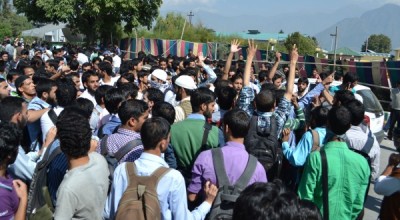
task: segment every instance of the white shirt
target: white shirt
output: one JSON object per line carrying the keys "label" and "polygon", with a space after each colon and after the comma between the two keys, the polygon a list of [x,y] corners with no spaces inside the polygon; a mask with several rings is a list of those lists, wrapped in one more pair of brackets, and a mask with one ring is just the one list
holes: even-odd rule
{"label": "white shirt", "polygon": [[122,62],[120,57],[117,55],[116,55],[112,58],[113,60],[113,64],[114,68],[120,68],[121,64],[121,62]]}
{"label": "white shirt", "polygon": [[[48,132],[51,128],[55,126],[55,125],[51,119],[50,118],[48,114],[48,112],[45,112],[40,119],[42,133],[43,143],[45,142],[45,139]],[[61,115],[60,114],[64,109],[64,107],[56,106],[58,107],[53,108],[53,109],[57,116]]]}
{"label": "white shirt", "polygon": [[91,95],[88,91],[89,90],[85,90],[79,97],[80,98],[85,98],[91,101],[94,105],[95,107],[97,104],[97,103],[94,96]]}
{"label": "white shirt", "polygon": [[81,66],[83,63],[89,62],[89,61],[88,57],[84,54],[82,53],[78,53],[77,61],[78,61]]}

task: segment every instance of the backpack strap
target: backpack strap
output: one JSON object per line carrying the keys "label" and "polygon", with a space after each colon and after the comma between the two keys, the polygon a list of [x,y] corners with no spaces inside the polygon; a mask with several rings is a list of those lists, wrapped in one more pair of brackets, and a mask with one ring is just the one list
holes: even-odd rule
{"label": "backpack strap", "polygon": [[322,165],[322,177],[323,203],[323,219],[325,220],[329,220],[329,201],[328,178],[328,166],[327,162],[326,153],[324,149],[323,148],[320,152]]}
{"label": "backpack strap", "polygon": [[108,154],[107,143],[108,139],[108,135],[103,135],[105,136],[101,139],[100,146],[101,154],[105,156],[106,155]]}
{"label": "backpack strap", "polygon": [[[160,179],[169,171],[172,169],[168,168],[162,166],[158,168],[149,176],[138,176],[137,174],[137,170],[136,166],[134,162],[126,162],[126,170],[128,177],[128,188],[131,187],[138,187],[138,193],[139,197],[141,197],[145,191],[145,187],[140,187],[138,186],[140,179],[144,179],[144,178],[148,179],[150,178],[153,180],[148,182],[150,183],[148,184],[152,184],[153,187],[156,188]],[[146,187],[150,187],[152,186],[148,186]]]}
{"label": "backpack strap", "polygon": [[368,137],[366,142],[364,146],[361,150],[363,152],[367,154],[369,154],[369,153],[373,146],[374,142],[374,138],[372,137],[372,133],[370,129],[369,130]]}
{"label": "backpack strap", "polygon": [[56,122],[57,124],[58,117],[55,112],[53,108],[52,108],[48,111],[48,115],[51,120],[55,126]]}
{"label": "backpack strap", "polygon": [[222,187],[226,185],[230,185],[229,179],[228,179],[225,168],[224,164],[224,160],[221,148],[216,148],[211,150],[214,168],[216,175],[219,187]]}
{"label": "backpack strap", "polygon": [[212,126],[206,119],[205,121],[204,128],[203,139],[202,137],[201,149],[200,147],[201,151],[202,151],[206,150],[207,142],[209,133],[212,128]]}
{"label": "backpack strap", "polygon": [[244,171],[240,177],[235,184],[235,189],[238,188],[236,189],[242,190],[246,188],[250,180],[253,176],[256,169],[257,164],[257,160],[254,156],[249,154],[249,158],[245,169]]}
{"label": "backpack strap", "polygon": [[308,130],[310,131],[312,135],[313,143],[311,151],[312,152],[320,149],[320,142],[319,135],[317,131],[313,129]]}
{"label": "backpack strap", "polygon": [[140,139],[136,139],[131,141],[130,141],[120,148],[114,155],[115,159],[116,157],[117,161],[119,161],[134,148],[140,145],[142,145],[142,141]]}

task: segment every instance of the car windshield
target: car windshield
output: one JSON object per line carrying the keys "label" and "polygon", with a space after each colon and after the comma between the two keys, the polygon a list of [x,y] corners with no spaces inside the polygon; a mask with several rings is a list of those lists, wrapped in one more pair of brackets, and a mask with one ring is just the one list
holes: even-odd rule
{"label": "car windshield", "polygon": [[363,99],[363,103],[365,107],[365,111],[369,112],[378,113],[383,111],[383,109],[379,101],[376,97],[372,92],[373,91],[365,89],[363,90],[359,90],[358,89],[357,94],[361,95]]}

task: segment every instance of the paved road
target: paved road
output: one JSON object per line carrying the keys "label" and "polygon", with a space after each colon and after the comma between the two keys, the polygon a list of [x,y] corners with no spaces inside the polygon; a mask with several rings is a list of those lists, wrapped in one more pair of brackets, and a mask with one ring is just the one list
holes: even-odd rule
{"label": "paved road", "polygon": [[[374,191],[374,187],[373,183],[371,183],[369,191],[369,193],[365,206],[366,207],[364,219],[367,220],[376,220],[378,216],[380,208],[380,205],[382,201],[382,196],[375,193]],[[387,164],[388,160],[390,154],[396,152],[396,150],[394,146],[392,141],[387,140],[383,140],[381,144],[380,168],[380,173],[383,171]]]}

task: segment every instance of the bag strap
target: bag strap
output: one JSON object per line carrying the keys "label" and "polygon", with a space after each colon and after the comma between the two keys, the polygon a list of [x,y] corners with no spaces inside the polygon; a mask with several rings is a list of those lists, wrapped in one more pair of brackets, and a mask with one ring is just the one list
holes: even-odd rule
{"label": "bag strap", "polygon": [[254,156],[249,154],[249,158],[245,169],[241,176],[240,177],[235,184],[235,188],[242,190],[246,188],[255,171],[257,164],[257,160]]}
{"label": "bag strap", "polygon": [[58,117],[55,112],[53,108],[52,108],[48,111],[48,115],[51,120],[55,126],[56,122],[57,124]]}
{"label": "bag strap", "polygon": [[222,153],[222,149],[220,148],[216,148],[211,150],[214,168],[216,175],[218,183],[218,186],[221,187],[225,185],[230,185],[230,183],[227,175],[225,170],[223,154]]}
{"label": "bag strap", "polygon": [[115,159],[116,158],[118,162],[119,161],[134,148],[140,145],[142,145],[142,141],[140,139],[137,139],[130,141],[127,143],[117,151],[114,155]]}
{"label": "bag strap", "polygon": [[101,154],[104,156],[108,154],[107,143],[108,139],[108,135],[103,135],[105,136],[101,139],[100,146]]}
{"label": "bag strap", "polygon": [[50,146],[53,144],[50,144],[48,149],[46,150],[44,156],[43,154],[43,159],[37,164],[36,169],[37,170],[39,170],[43,168],[43,167],[47,167],[52,161],[58,154],[62,153],[60,146],[58,146],[50,153]]}
{"label": "bag strap", "polygon": [[137,174],[137,170],[136,166],[134,162],[126,162],[126,170],[128,177],[128,188],[131,187],[137,187],[139,180],[145,178],[151,178],[155,180],[156,181],[150,181],[151,184],[155,184],[153,186],[156,188],[160,179],[169,171],[171,170],[171,168],[167,168],[162,166],[158,168],[149,176],[138,176]]}
{"label": "bag strap", "polygon": [[201,146],[201,151],[207,150],[206,149],[206,147],[209,133],[212,128],[212,125],[209,123],[208,122],[206,118],[204,126],[204,130]]}
{"label": "bag strap", "polygon": [[320,146],[320,141],[318,132],[316,130],[312,129],[310,129],[310,131],[312,135],[313,140],[313,144],[312,147],[311,152],[318,150],[320,148],[319,144]]}
{"label": "bag strap", "polygon": [[329,218],[329,197],[328,192],[329,194],[328,187],[328,166],[327,162],[326,153],[324,149],[323,148],[320,152],[322,165],[322,177],[323,203],[323,218],[324,220],[328,220]]}
{"label": "bag strap", "polygon": [[369,131],[368,138],[364,146],[361,150],[363,152],[367,154],[369,154],[369,153],[373,146],[374,142],[374,138],[372,137],[372,133],[370,129]]}

